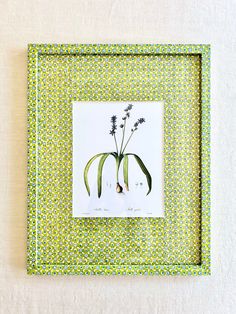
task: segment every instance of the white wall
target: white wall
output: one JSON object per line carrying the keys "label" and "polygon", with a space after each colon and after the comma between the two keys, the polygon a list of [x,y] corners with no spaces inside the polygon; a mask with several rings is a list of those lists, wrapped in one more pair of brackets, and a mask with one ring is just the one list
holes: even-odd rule
{"label": "white wall", "polygon": [[[236,211],[235,187],[236,179],[236,127],[235,113],[236,87],[236,0],[120,0],[0,0],[0,126],[1,138],[0,161],[0,294],[0,313],[6,314],[29,313],[87,313],[146,313],[200,313],[224,314],[236,312],[236,253],[235,239]],[[28,42],[55,43],[212,43],[212,49],[212,276],[208,277],[87,277],[31,277],[26,275],[25,267],[26,249],[26,69],[26,46]]]}

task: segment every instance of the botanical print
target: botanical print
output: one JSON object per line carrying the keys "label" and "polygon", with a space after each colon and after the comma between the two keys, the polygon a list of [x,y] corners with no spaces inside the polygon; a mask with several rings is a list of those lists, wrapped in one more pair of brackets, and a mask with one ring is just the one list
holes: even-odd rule
{"label": "botanical print", "polygon": [[163,102],[74,102],[73,107],[73,217],[163,217],[163,212],[163,135]]}
{"label": "botanical print", "polygon": [[119,126],[120,129],[122,129],[122,138],[121,143],[119,148],[116,137],[117,127],[117,116],[113,115],[111,118],[111,126],[110,135],[114,137],[116,151],[110,152],[106,152],[97,154],[90,159],[86,165],[84,172],[84,180],[87,191],[90,196],[90,190],[88,182],[88,172],[91,165],[99,156],[100,159],[98,167],[97,181],[98,189],[98,197],[100,198],[102,191],[102,173],[104,164],[107,158],[110,156],[114,157],[116,162],[116,193],[123,193],[123,188],[120,184],[119,179],[119,170],[123,159],[123,174],[125,187],[127,191],[129,191],[128,174],[128,164],[129,156],[133,156],[137,162],[147,179],[148,189],[147,195],[151,192],[152,184],[152,178],[148,170],[139,156],[133,153],[124,153],[132,137],[137,130],[139,126],[145,122],[145,118],[139,118],[134,124],[130,131],[130,133],[126,143],[124,141],[125,137],[127,120],[130,118],[130,112],[133,106],[134,105],[130,104],[124,110],[125,114],[122,118],[122,122]]}

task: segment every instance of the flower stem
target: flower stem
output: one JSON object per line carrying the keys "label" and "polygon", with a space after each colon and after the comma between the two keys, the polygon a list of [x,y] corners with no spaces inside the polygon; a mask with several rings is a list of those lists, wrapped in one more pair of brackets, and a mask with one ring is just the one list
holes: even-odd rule
{"label": "flower stem", "polygon": [[123,160],[123,155],[120,155],[116,157],[116,182],[117,180],[116,188],[116,192],[118,193],[122,193],[123,189],[123,188],[119,183],[119,169],[121,164],[122,158]]}
{"label": "flower stem", "polygon": [[116,137],[115,133],[114,136],[115,144],[117,153],[118,155],[118,147]]}
{"label": "flower stem", "polygon": [[122,150],[124,141],[125,133],[126,123],[127,119],[125,119],[124,124],[123,130],[122,139],[120,150],[120,155],[122,152]]}
{"label": "flower stem", "polygon": [[128,139],[126,143],[122,152],[122,154],[123,154],[127,146],[135,131],[134,129],[131,133],[131,134]]}
{"label": "flower stem", "polygon": [[116,162],[116,180],[118,184],[119,182],[119,170],[120,162],[119,157],[117,157]]}

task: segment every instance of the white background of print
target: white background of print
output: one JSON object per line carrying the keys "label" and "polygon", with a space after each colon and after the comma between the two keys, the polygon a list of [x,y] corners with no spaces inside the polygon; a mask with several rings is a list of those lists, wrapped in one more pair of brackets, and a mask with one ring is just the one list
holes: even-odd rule
{"label": "white background of print", "polygon": [[[148,187],[145,176],[133,157],[129,155],[129,191],[123,190],[123,193],[116,193],[116,166],[114,157],[110,156],[105,162],[103,170],[103,176],[102,193],[99,199],[97,195],[97,169],[100,158],[96,159],[91,166],[88,175],[88,179],[91,192],[89,197],[84,182],[83,175],[85,166],[91,157],[99,153],[116,151],[114,139],[109,133],[111,126],[110,117],[116,114],[118,127],[116,134],[119,149],[122,135],[122,129],[118,126],[125,121],[121,119],[125,114],[124,110],[129,102],[73,102],[73,217],[80,217],[164,217],[163,194],[163,102],[130,102],[134,105],[130,113],[130,118],[126,121],[125,144],[130,134],[132,126],[139,118],[144,117],[146,122],[138,126],[138,130],[134,132],[125,152],[135,153],[141,158],[150,173],[152,177],[152,191],[147,196]],[[123,161],[119,173],[119,182],[124,188],[123,175]]]}

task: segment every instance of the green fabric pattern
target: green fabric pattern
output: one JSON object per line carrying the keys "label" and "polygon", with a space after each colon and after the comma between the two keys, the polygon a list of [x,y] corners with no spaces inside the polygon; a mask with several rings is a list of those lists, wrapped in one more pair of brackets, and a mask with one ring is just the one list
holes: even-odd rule
{"label": "green fabric pattern", "polygon": [[[29,274],[75,274],[88,275],[92,274],[109,275],[210,275],[210,45],[121,45],[29,44],[28,49],[28,251],[27,270]],[[72,218],[72,101],[158,101],[165,100],[164,147],[164,190],[165,218]]]}

